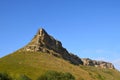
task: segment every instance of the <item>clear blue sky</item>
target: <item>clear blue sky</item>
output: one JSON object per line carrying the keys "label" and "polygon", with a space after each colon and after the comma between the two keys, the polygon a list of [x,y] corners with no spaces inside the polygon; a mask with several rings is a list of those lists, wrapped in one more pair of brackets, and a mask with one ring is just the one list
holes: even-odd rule
{"label": "clear blue sky", "polygon": [[10,53],[11,53],[27,44],[33,37],[36,33],[37,30],[42,27],[51,35],[62,42],[64,47],[67,48],[68,51],[73,53],[83,58],[84,57],[88,57],[92,59],[103,60],[112,62],[119,70],[120,68],[120,1],[118,0],[0,0],[0,57],[2,57]]}

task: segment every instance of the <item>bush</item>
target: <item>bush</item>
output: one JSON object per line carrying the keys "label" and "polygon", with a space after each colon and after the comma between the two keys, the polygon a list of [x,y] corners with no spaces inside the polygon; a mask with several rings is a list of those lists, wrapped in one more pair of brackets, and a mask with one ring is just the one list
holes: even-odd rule
{"label": "bush", "polygon": [[47,71],[44,75],[40,76],[37,80],[75,80],[75,78],[72,74],[68,73],[65,73],[53,71]]}
{"label": "bush", "polygon": [[6,73],[0,73],[0,80],[12,80],[12,78]]}
{"label": "bush", "polygon": [[15,80],[32,80],[30,78],[25,75],[21,75]]}
{"label": "bush", "polygon": [[97,74],[97,76],[96,77],[101,80],[105,80],[105,77],[100,75],[101,74]]}

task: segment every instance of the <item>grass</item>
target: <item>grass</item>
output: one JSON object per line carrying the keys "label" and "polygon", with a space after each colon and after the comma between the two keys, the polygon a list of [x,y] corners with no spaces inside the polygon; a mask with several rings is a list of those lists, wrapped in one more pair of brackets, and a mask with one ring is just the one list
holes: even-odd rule
{"label": "grass", "polygon": [[117,70],[107,69],[102,69],[93,67],[85,66],[79,65],[81,66],[76,66],[71,64],[67,61],[64,60],[60,58],[55,57],[49,54],[45,53],[35,52],[37,53],[31,52],[20,52],[18,51],[14,53],[6,56],[0,59],[0,72],[6,72],[10,74],[12,75],[10,76],[16,76],[22,74],[24,74],[31,78],[32,80],[36,80],[37,77],[45,73],[46,71],[51,70],[57,71],[60,72],[68,72],[72,74],[74,77],[75,75],[76,80],[119,80],[120,78],[120,72],[116,71]]}

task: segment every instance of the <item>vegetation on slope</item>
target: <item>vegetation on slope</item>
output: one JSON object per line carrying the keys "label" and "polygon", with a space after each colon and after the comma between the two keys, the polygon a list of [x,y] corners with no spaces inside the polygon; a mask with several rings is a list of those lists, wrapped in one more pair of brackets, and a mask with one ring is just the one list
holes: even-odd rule
{"label": "vegetation on slope", "polygon": [[45,74],[46,71],[51,70],[59,72],[63,72],[63,73],[67,72],[72,74],[76,79],[77,80],[119,80],[120,78],[120,72],[116,71],[117,70],[107,69],[102,69],[93,67],[85,66],[79,65],[81,66],[76,66],[60,58],[58,58],[49,54],[45,53],[35,52],[36,53],[32,52],[20,52],[18,51],[14,53],[4,57],[0,59],[0,72],[7,72],[12,77],[16,77],[22,74],[26,75],[29,78],[33,80],[35,80],[40,76],[44,74]]}
{"label": "vegetation on slope", "polygon": [[[44,72],[46,73],[37,78],[37,80],[75,80],[75,78],[72,74],[68,73],[64,73],[55,71],[46,71],[48,72]],[[24,75],[23,74],[16,77],[17,76],[12,77],[10,76],[6,73],[0,73],[0,80],[31,80],[28,76]]]}
{"label": "vegetation on slope", "polygon": [[0,73],[0,80],[12,80],[12,78],[6,73]]}
{"label": "vegetation on slope", "polygon": [[40,76],[37,80],[75,80],[75,78],[72,74],[68,73],[64,73],[55,71],[47,71],[46,73]]}

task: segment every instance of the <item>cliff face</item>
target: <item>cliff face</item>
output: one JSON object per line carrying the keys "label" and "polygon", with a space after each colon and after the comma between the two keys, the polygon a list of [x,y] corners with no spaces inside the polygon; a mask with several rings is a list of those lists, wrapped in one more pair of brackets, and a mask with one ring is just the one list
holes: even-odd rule
{"label": "cliff face", "polygon": [[115,69],[113,64],[108,62],[100,61],[92,60],[88,58],[82,58],[83,64],[83,65],[87,66],[91,66],[103,68]]}
{"label": "cliff face", "polygon": [[80,58],[79,58],[76,56],[72,54],[72,55],[63,47],[61,42],[55,39],[47,33],[44,29],[40,29],[40,31],[39,29],[37,33],[30,43],[23,48],[23,50],[27,51],[42,52],[43,52],[54,55],[54,56],[63,58],[63,59],[67,60],[71,63],[76,65],[83,64],[83,63]]}
{"label": "cliff face", "polygon": [[88,58],[84,58],[82,59],[75,55],[70,53],[63,47],[61,42],[57,40],[50,35],[43,29],[39,29],[37,33],[34,37],[29,44],[22,48],[21,50],[27,51],[38,52],[42,52],[54,55],[54,56],[62,58],[68,61],[73,64],[78,65],[93,66],[97,67],[104,68],[114,69],[114,65],[113,67],[112,63],[110,63],[102,61],[98,61],[92,60]]}

